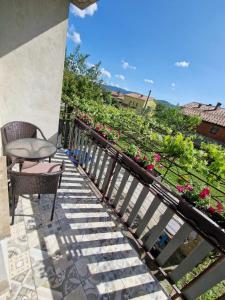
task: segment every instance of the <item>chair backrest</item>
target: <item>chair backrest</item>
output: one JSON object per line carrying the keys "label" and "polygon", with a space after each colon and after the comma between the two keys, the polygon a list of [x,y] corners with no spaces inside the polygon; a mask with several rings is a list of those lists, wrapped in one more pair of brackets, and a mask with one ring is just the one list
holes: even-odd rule
{"label": "chair backrest", "polygon": [[32,124],[27,122],[18,121],[14,121],[6,124],[1,128],[2,141],[3,149],[3,151],[6,145],[6,144],[17,139],[28,138],[35,138],[37,137],[37,133],[38,127]]}
{"label": "chair backrest", "polygon": [[15,160],[12,165],[8,168],[8,173],[10,177],[11,186],[13,191],[14,195],[31,194],[56,194],[58,186],[59,180],[60,175],[64,172],[65,168],[64,161],[60,165],[60,170],[55,172],[45,173],[30,173],[20,172],[12,170],[12,168],[15,164]]}

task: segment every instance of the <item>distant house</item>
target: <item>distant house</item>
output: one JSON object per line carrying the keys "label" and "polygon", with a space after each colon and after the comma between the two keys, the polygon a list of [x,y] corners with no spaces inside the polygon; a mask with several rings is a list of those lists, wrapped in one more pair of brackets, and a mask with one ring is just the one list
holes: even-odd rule
{"label": "distant house", "polygon": [[113,91],[112,90],[111,94],[114,99],[117,99],[121,104],[123,102],[124,98],[124,94],[119,92]]}
{"label": "distant house", "polygon": [[192,102],[185,105],[181,107],[184,114],[192,116],[195,115],[199,115],[202,119],[202,123],[198,126],[197,131],[200,134],[207,137],[222,143],[225,143],[225,108],[222,108],[220,103],[219,102],[214,106],[210,104],[207,105],[196,102]]}
{"label": "distant house", "polygon": [[154,109],[156,105],[154,99],[155,98],[150,97],[148,98],[147,96],[137,93],[129,93],[123,94],[119,92],[112,92],[112,97],[118,100],[122,105],[133,108],[137,109],[141,109],[145,107],[145,106]]}

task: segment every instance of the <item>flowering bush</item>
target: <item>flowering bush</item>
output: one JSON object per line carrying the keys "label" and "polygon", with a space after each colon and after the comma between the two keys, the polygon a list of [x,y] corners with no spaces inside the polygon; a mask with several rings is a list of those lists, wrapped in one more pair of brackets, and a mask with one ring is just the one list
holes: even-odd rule
{"label": "flowering bush", "polygon": [[116,142],[119,138],[119,132],[115,130],[112,129],[112,128],[104,126],[100,124],[98,124],[95,126],[95,130],[103,136],[103,137],[112,142]]}
{"label": "flowering bush", "polygon": [[86,124],[90,126],[93,126],[94,122],[92,118],[88,115],[86,114],[81,113],[78,115],[81,120]]}
{"label": "flowering bush", "polygon": [[215,208],[209,203],[212,202],[210,188],[206,186],[202,187],[195,187],[189,183],[187,183],[183,185],[177,185],[176,188],[179,193],[188,201],[192,203],[201,210],[203,211],[224,228],[225,228],[225,208],[221,202],[221,201],[217,200]]}
{"label": "flowering bush", "polygon": [[199,187],[195,187],[189,182],[188,182],[185,184],[176,186],[177,191],[187,200],[193,203],[197,206],[204,206],[208,204],[209,204],[211,197],[210,189],[207,187],[203,187],[197,186]]}
{"label": "flowering bush", "polygon": [[[139,149],[136,145],[132,144],[131,143],[129,147],[126,151],[126,154],[130,157],[134,159],[134,161],[138,163],[139,165],[143,167],[147,170],[150,171],[154,170],[161,160],[161,156],[159,153],[155,153],[150,156],[151,155],[146,155],[141,153],[141,149]],[[158,166],[161,167],[161,165]]]}

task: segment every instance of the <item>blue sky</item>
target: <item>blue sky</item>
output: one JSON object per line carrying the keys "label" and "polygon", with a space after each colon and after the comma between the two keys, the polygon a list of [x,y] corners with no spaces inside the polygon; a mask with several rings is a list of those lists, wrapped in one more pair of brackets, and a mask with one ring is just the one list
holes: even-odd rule
{"label": "blue sky", "polygon": [[93,64],[101,61],[104,82],[111,83],[130,90],[146,94],[151,89],[152,95],[158,99],[168,100],[172,103],[179,104],[195,101],[214,104],[219,101],[225,106],[225,0],[144,0],[140,1],[128,0],[100,0],[83,12],[71,5],[70,10],[67,44],[67,51],[71,52],[80,43],[82,53],[90,54],[89,63]]}

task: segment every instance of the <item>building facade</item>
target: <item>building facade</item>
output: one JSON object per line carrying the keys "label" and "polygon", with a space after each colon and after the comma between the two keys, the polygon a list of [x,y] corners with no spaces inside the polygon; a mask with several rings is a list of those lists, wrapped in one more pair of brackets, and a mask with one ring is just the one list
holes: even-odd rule
{"label": "building facade", "polygon": [[117,92],[112,92],[112,96],[113,98],[118,100],[124,106],[136,109],[142,109],[146,107],[151,108],[149,109],[154,110],[156,105],[154,99],[155,98],[149,97],[149,98],[146,96],[141,94],[135,93],[130,93],[124,94]]}
{"label": "building facade", "polygon": [[194,116],[192,115],[197,115],[201,117],[202,121],[198,127],[197,128],[197,132],[202,135],[218,142],[221,143],[225,144],[225,108],[221,108],[221,103],[218,102],[215,106],[211,105],[207,105],[196,102],[193,102],[182,106],[182,111],[187,115]]}

